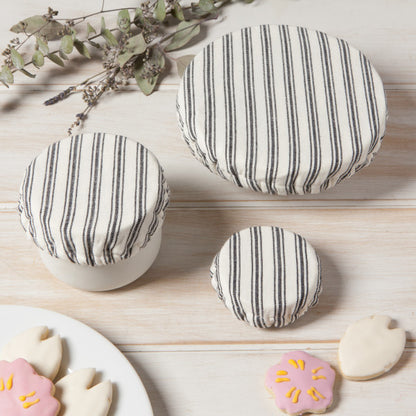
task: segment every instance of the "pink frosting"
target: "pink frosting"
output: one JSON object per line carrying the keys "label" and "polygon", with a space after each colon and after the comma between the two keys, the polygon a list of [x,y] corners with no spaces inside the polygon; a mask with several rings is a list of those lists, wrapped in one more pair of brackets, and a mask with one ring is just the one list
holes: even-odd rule
{"label": "pink frosting", "polygon": [[299,415],[309,412],[323,412],[331,405],[333,398],[333,387],[335,379],[335,372],[328,363],[310,355],[302,351],[293,351],[283,355],[279,364],[273,366],[268,370],[266,378],[266,387],[272,391],[275,396],[275,401],[278,408],[291,415]]}
{"label": "pink frosting", "polygon": [[25,360],[20,358],[10,363],[7,361],[0,361],[0,415],[17,416],[56,416],[59,410],[60,406],[59,402],[53,397],[54,387],[53,383],[48,379],[38,375],[30,364]]}

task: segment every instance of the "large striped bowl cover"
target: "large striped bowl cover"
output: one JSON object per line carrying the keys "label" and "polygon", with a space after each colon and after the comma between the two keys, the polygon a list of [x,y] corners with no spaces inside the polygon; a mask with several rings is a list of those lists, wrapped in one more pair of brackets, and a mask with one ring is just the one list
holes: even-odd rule
{"label": "large striped bowl cover", "polygon": [[100,133],[73,136],[52,144],[33,160],[27,168],[20,190],[19,207],[22,225],[40,249],[48,251],[52,256],[62,259],[67,259],[74,263],[93,266],[113,263],[129,257],[146,245],[151,237],[162,223],[169,197],[169,191],[162,169],[153,154],[143,146],[135,141],[122,136]]}
{"label": "large striped bowl cover", "polygon": [[211,282],[219,297],[230,311],[239,319],[245,321],[254,327],[282,327],[292,323],[318,302],[321,289],[320,261],[313,247],[302,237],[289,231],[276,227],[264,226],[245,229],[232,235],[226,242],[214,259],[211,268]]}
{"label": "large striped bowl cover", "polygon": [[183,137],[196,158],[212,171],[242,187],[278,195],[316,193],[333,186],[369,164],[378,150],[385,132],[387,108],[382,80],[366,57],[343,40],[332,37],[320,32],[299,27],[264,25],[244,29],[228,34],[206,46],[186,68],[177,97],[177,113]]}

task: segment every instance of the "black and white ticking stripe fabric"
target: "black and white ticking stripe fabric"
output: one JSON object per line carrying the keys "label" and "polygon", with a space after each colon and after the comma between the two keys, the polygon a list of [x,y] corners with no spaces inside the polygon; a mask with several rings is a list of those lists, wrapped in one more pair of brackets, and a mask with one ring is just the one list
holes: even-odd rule
{"label": "black and white ticking stripe fabric", "polygon": [[145,245],[162,224],[169,197],[169,190],[162,169],[153,154],[140,144],[125,137],[101,133],[74,136],[52,144],[30,163],[21,186],[19,201],[19,209],[23,226],[39,248],[46,250],[53,256],[62,259],[68,259],[74,263],[92,266],[110,264],[129,257]]}
{"label": "black and white ticking stripe fabric", "polygon": [[289,231],[276,227],[263,226],[249,228],[236,233],[229,238],[215,258],[211,267],[211,282],[219,297],[238,319],[245,321],[254,327],[282,327],[292,323],[318,302],[318,298],[321,291],[321,280],[320,261],[313,247],[302,237]]}
{"label": "black and white ticking stripe fabric", "polygon": [[379,148],[384,135],[387,110],[382,81],[368,59],[346,42],[320,32],[298,27],[264,25],[248,28],[226,35],[210,44],[194,58],[185,71],[177,97],[177,113],[183,136],[196,158],[212,171],[242,187],[279,195],[316,193],[331,187],[369,164]]}

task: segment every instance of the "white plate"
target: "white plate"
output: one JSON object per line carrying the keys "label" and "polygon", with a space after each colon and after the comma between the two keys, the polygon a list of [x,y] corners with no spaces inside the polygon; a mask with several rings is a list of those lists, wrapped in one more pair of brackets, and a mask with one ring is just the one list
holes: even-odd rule
{"label": "white plate", "polygon": [[64,354],[60,372],[58,377],[72,371],[83,368],[95,368],[100,380],[109,379],[113,382],[113,402],[108,416],[123,416],[130,415],[153,416],[151,405],[143,384],[133,367],[119,350],[104,337],[87,326],[73,319],[54,312],[42,309],[21,306],[7,305],[0,305],[0,348],[15,335],[34,326],[45,325],[55,334],[59,334],[63,338]]}

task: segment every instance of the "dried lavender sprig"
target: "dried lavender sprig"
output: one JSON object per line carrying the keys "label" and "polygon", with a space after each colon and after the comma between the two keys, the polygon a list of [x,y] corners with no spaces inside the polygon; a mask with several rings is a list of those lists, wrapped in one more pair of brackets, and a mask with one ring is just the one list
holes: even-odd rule
{"label": "dried lavender sprig", "polygon": [[44,102],[43,104],[47,106],[55,104],[58,102],[62,101],[70,95],[75,89],[76,91],[76,87],[72,86],[70,86],[70,87],[61,92],[53,97],[52,97]]}

